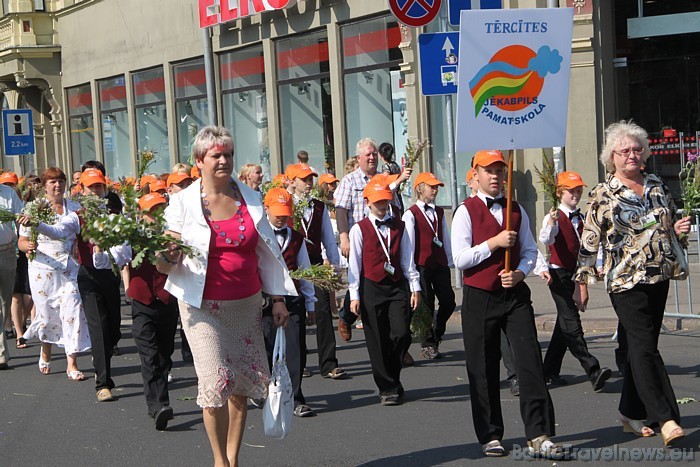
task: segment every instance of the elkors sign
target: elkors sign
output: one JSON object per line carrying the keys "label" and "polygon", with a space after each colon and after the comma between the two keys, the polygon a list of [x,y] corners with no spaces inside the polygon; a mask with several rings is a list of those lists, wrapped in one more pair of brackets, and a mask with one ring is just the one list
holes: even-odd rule
{"label": "elkors sign", "polygon": [[565,145],[573,19],[573,9],[527,9],[463,11],[461,19],[460,46],[460,62],[458,76],[457,150],[466,152],[493,148],[516,149],[561,146]]}
{"label": "elkors sign", "polygon": [[261,13],[267,11],[281,10],[292,6],[297,3],[297,0],[198,0],[199,10],[200,28],[208,27]]}

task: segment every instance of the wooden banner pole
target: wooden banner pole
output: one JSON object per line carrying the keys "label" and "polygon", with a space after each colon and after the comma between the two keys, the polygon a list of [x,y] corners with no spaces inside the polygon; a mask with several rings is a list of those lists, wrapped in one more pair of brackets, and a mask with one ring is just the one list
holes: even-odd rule
{"label": "wooden banner pole", "polygon": [[[511,231],[511,217],[512,205],[513,183],[513,164],[514,150],[510,149],[508,154],[507,187],[507,202],[506,211],[504,215],[505,227],[507,231]],[[505,271],[510,273],[510,267],[511,249],[510,247],[506,249],[505,256]]]}

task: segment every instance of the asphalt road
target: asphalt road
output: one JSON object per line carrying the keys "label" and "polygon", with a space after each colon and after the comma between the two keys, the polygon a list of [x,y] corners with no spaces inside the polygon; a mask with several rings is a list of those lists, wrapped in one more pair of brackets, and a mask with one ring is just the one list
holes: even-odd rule
{"label": "asphalt road", "polygon": [[[302,380],[308,404],[319,414],[314,418],[294,419],[292,433],[283,441],[264,437],[261,410],[249,410],[241,457],[241,466],[334,466],[521,465],[516,452],[525,442],[518,401],[504,386],[500,395],[507,427],[503,444],[514,451],[505,459],[484,459],[472,426],[462,340],[458,322],[452,321],[441,349],[446,357],[433,362],[421,359],[417,343],[411,347],[417,364],[401,373],[407,401],[398,407],[380,407],[361,331],[355,331],[352,342],[339,344],[338,357],[352,378],[344,380],[322,379],[318,373],[313,330],[308,334],[310,378]],[[212,458],[196,397],[196,380],[193,367],[181,364],[178,337],[170,396],[175,415],[166,432],[157,432],[147,413],[142,391],[139,362],[130,332],[129,308],[123,307],[122,354],[113,358],[116,402],[96,403],[93,379],[78,383],[68,381],[65,374],[65,356],[56,348],[51,374],[43,377],[36,368],[40,346],[34,341],[27,350],[12,351],[11,370],[0,372],[0,466],[187,466],[212,465]],[[616,420],[621,381],[616,372],[602,393],[594,394],[578,363],[568,354],[561,374],[571,382],[568,386],[550,388],[556,411],[558,440],[582,449],[577,460],[566,462],[571,465],[586,464],[585,460],[604,452],[597,448],[661,448],[660,436],[642,439],[623,432]],[[700,345],[700,331],[693,330],[661,336],[660,345],[677,397],[700,399],[698,352]],[[685,452],[683,460],[695,459],[700,441],[700,402],[680,405],[687,437],[678,447],[695,450]],[[603,364],[615,368],[610,334],[588,334],[590,350]],[[92,378],[89,355],[79,358],[79,366]],[[643,454],[654,458],[670,453],[660,449]],[[542,334],[539,340],[545,348],[550,335]],[[621,465],[615,460],[607,465]]]}

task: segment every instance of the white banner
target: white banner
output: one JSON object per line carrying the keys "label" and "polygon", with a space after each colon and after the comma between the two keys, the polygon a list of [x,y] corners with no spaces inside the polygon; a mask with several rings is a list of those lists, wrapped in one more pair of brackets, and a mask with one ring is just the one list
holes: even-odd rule
{"label": "white banner", "polygon": [[462,11],[460,23],[460,56],[458,74],[458,95],[456,137],[456,149],[460,152],[494,149],[517,149],[565,146],[573,24],[573,8],[543,8],[538,9],[481,10]]}

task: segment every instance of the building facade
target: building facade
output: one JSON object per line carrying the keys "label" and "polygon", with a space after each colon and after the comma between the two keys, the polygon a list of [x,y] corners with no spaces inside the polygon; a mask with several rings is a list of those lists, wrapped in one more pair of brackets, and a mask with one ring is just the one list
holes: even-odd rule
{"label": "building facade", "polygon": [[[112,179],[133,174],[138,149],[157,151],[156,172],[166,172],[176,162],[189,160],[192,137],[210,120],[205,67],[206,42],[200,27],[199,0],[3,0],[0,24],[0,86],[2,108],[29,108],[33,111],[38,153],[31,157],[2,157],[2,167],[24,173],[53,165],[73,170],[89,159],[103,160]],[[282,10],[253,13],[262,0],[249,0],[250,15],[208,28],[213,67],[214,109],[219,123],[232,129],[236,146],[236,167],[249,162],[261,164],[268,175],[280,173],[302,148],[309,152],[312,167],[341,176],[347,158],[354,156],[356,140],[367,136],[395,144],[400,159],[408,137],[431,140],[430,148],[419,163],[421,170],[430,170],[443,180],[448,180],[446,98],[422,96],[418,84],[417,34],[424,31],[400,25],[388,10],[385,0],[299,0]],[[631,116],[656,135],[669,126],[688,135],[700,129],[700,94],[697,45],[700,34],[677,19],[696,17],[700,8],[695,1],[654,2],[647,0],[559,0],[559,6],[575,8],[575,18],[565,167],[582,173],[590,187],[604,176],[597,157],[606,124]],[[546,210],[533,168],[541,165],[541,149],[515,152],[515,194],[536,222]],[[472,154],[456,154],[458,201],[465,197],[464,179]],[[505,8],[544,8],[547,0],[503,0]],[[677,161],[670,157],[660,170],[670,177]],[[449,190],[442,190],[437,203],[451,206]],[[438,20],[423,29],[439,31]],[[673,12],[658,6],[673,3]],[[202,4],[217,5],[222,2],[203,0]],[[669,45],[675,58],[668,58]],[[672,14],[676,22],[665,21]]]}

